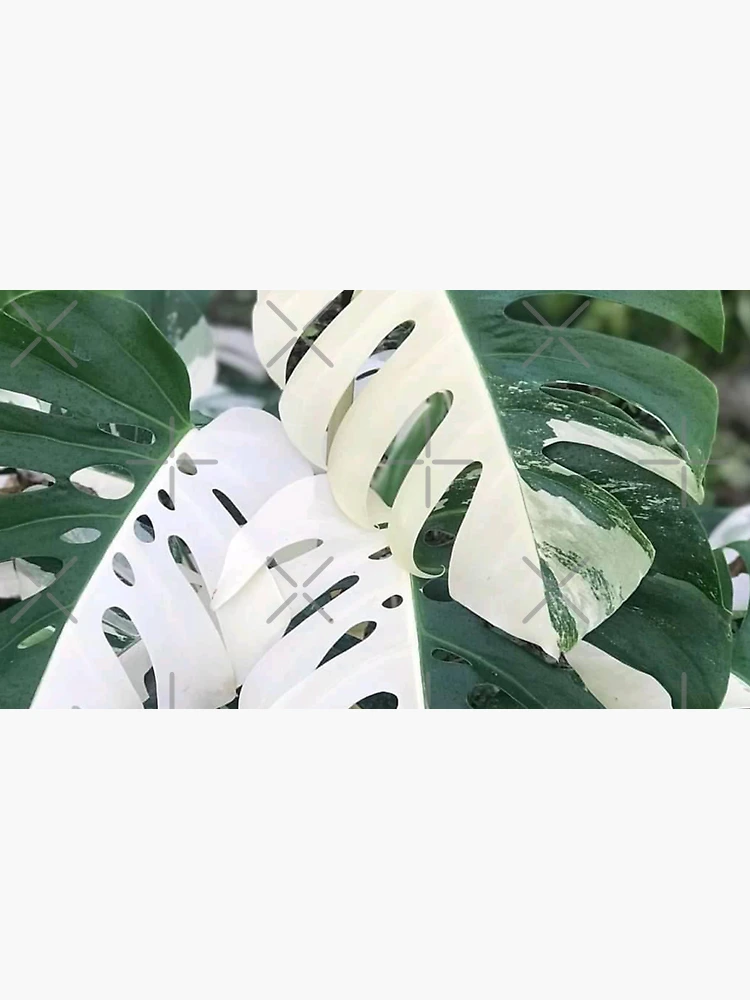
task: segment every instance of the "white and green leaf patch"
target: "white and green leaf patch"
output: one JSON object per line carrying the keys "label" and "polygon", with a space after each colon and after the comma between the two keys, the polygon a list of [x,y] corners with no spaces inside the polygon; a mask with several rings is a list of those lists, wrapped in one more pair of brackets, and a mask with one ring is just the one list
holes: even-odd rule
{"label": "white and green leaf patch", "polygon": [[[188,373],[170,345],[139,306],[108,295],[88,292],[43,292],[21,296],[0,314],[0,388],[52,404],[45,410],[0,402],[0,461],[5,466],[35,470],[53,478],[49,488],[0,497],[0,563],[31,557],[50,559],[65,572],[57,573],[54,598],[69,614],[122,523],[164,460],[190,429]],[[30,600],[0,611],[0,707],[24,707],[29,705],[66,620],[63,612],[48,599]],[[77,488],[74,482],[81,470],[102,468],[125,488],[119,499],[103,497],[90,487]],[[85,544],[70,543],[81,536],[93,539]],[[70,534],[86,528],[89,534]],[[29,642],[35,637],[48,641]]]}
{"label": "white and green leaf patch", "polygon": [[[717,398],[711,382],[678,359],[642,345],[568,328],[563,339],[536,325],[508,317],[507,306],[537,292],[357,293],[318,336],[286,382],[287,363],[299,335],[310,327],[336,293],[261,293],[254,318],[258,350],[270,374],[285,388],[279,410],[288,433],[310,461],[328,471],[334,496],[343,510],[363,527],[387,522],[389,543],[401,566],[418,573],[413,550],[429,513],[462,470],[479,462],[482,474],[453,549],[449,575],[450,593],[462,604],[510,634],[540,646],[555,658],[608,618],[638,587],[654,559],[654,549],[626,506],[612,492],[549,458],[550,447],[568,441],[623,457],[633,469],[646,468],[698,500],[715,428]],[[589,292],[676,321],[717,348],[721,344],[723,317],[718,292]],[[449,393],[450,409],[402,480],[392,502],[385,503],[371,487],[391,445],[426,399]],[[354,398],[347,392],[366,360],[391,330],[413,323],[412,333]],[[617,407],[575,385],[626,401],[651,417],[658,431],[641,425]]]}
{"label": "white and green leaf patch", "polygon": [[[663,696],[666,690],[675,708],[718,708],[724,699],[730,674],[732,647],[729,607],[715,557],[695,507],[678,488],[647,469],[635,469],[622,458],[581,445],[557,444],[551,450],[552,458],[605,490],[626,507],[655,552],[652,568],[633,595],[615,613],[565,655],[565,660],[581,672],[593,693],[609,707],[618,707],[620,688],[630,684],[627,675],[609,677],[606,672],[623,664],[654,678]],[[415,552],[418,563],[429,573],[440,573],[449,563],[449,551],[471,501],[472,481],[458,480],[447,494],[440,509],[433,514]],[[648,693],[649,687],[633,682],[635,698]],[[594,655],[599,651],[611,658]]]}
{"label": "white and green leaf patch", "polygon": [[729,614],[716,561],[693,504],[674,486],[645,469],[630,470],[621,457],[597,453],[577,445],[558,445],[553,451],[555,458],[605,487],[625,504],[656,551],[653,566],[635,593],[606,621],[586,637],[586,641],[566,654],[573,667],[580,663],[581,647],[592,646],[621,662],[653,677],[667,691],[675,708],[718,708],[724,699],[730,674],[732,645]]}
{"label": "white and green leaf patch", "polygon": [[384,707],[419,708],[600,708],[574,671],[502,633],[448,597],[444,580],[412,580],[383,546],[383,532],[358,527],[343,516],[333,499],[325,476],[300,480],[280,492],[239,531],[231,545],[213,604],[242,689],[239,708],[362,708],[381,698]]}

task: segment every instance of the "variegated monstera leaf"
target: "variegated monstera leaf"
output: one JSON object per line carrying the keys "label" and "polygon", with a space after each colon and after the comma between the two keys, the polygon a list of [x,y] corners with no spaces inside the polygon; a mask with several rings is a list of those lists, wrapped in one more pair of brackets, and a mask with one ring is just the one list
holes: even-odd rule
{"label": "variegated monstera leaf", "polygon": [[212,605],[241,690],[238,708],[563,708],[600,708],[607,704],[593,696],[575,671],[506,636],[448,597],[443,580],[418,581],[397,565],[378,530],[363,529],[344,516],[332,497],[326,476],[301,477],[276,493],[233,537]]}
{"label": "variegated monstera leaf", "polygon": [[[311,463],[328,470],[332,493],[343,511],[363,527],[388,523],[388,543],[402,566],[418,574],[413,549],[426,520],[458,476],[478,463],[482,471],[453,547],[448,586],[454,599],[506,632],[537,645],[556,658],[605,621],[632,595],[654,562],[654,547],[633,517],[623,483],[601,483],[566,466],[551,450],[561,443],[577,444],[622,458],[630,468],[648,469],[697,501],[702,497],[702,481],[715,431],[716,395],[711,382],[678,358],[638,344],[578,329],[551,330],[508,315],[509,306],[544,293],[525,291],[453,292],[359,292],[341,299],[338,292],[260,292],[254,323],[258,352],[270,374],[284,389],[279,411],[288,434]],[[723,313],[718,292],[579,292],[644,310],[675,323],[719,349],[723,334]],[[440,394],[451,406],[402,478],[392,504],[387,504],[372,486],[377,472],[421,407]],[[351,392],[367,361],[394,331],[412,330],[358,393]]]}
{"label": "variegated monstera leaf", "polygon": [[0,603],[0,707],[137,708],[155,701],[162,706],[216,708],[232,701],[237,686],[228,653],[206,604],[219,576],[227,547],[239,525],[281,487],[310,471],[270,414],[238,407],[198,431],[189,421],[190,383],[184,363],[141,308],[129,301],[91,292],[47,292],[23,295],[0,312],[0,462],[31,486],[0,494],[0,577],[17,588]]}

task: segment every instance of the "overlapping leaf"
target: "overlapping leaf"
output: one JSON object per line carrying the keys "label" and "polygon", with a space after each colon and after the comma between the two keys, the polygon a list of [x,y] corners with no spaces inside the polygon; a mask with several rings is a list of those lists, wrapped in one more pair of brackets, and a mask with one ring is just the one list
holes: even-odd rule
{"label": "overlapping leaf", "polygon": [[[0,402],[0,460],[4,465],[46,473],[55,479],[50,488],[0,498],[0,563],[17,559],[40,559],[60,568],[50,592],[57,601],[33,598],[0,613],[0,706],[9,707],[28,706],[66,617],[57,604],[70,611],[125,517],[161,464],[190,428],[188,373],[170,345],[139,306],[114,297],[89,292],[48,292],[23,295],[0,312],[0,387],[50,403],[48,412]],[[132,478],[133,490],[121,499],[108,499],[76,488],[70,480],[74,473],[91,466],[117,467],[124,482]],[[84,527],[100,534],[88,544],[71,544],[62,537]],[[48,640],[26,648],[25,643],[33,635]]]}
{"label": "overlapping leaf", "polygon": [[231,544],[214,604],[242,689],[240,708],[347,708],[378,695],[390,695],[400,707],[461,708],[601,708],[572,669],[551,662],[547,657],[495,629],[447,596],[440,580],[425,582],[410,578],[382,547],[382,533],[356,526],[342,515],[332,498],[326,478],[319,476],[297,481],[280,492],[243,527]]}
{"label": "overlapping leaf", "polygon": [[[478,487],[454,545],[449,578],[450,592],[457,600],[503,630],[540,646],[555,658],[612,615],[635,590],[653,562],[654,548],[616,492],[549,458],[549,447],[558,442],[577,443],[619,456],[698,497],[715,429],[717,397],[710,381],[674,357],[637,344],[578,330],[565,330],[565,337],[507,316],[509,305],[539,292],[361,293],[355,295],[316,339],[288,380],[279,409],[288,433],[309,460],[328,471],[334,495],[344,511],[360,525],[389,524],[389,543],[402,565],[416,573],[413,551],[424,522],[452,481],[469,465],[482,464]],[[284,385],[288,361],[300,335],[310,328],[335,293],[272,293],[261,294],[254,319],[259,352],[271,375]],[[437,393],[450,394],[451,409],[405,477],[391,506],[370,488],[383,456],[415,412]],[[648,292],[590,292],[676,321],[717,348],[722,342],[722,312],[718,293]],[[352,402],[346,393],[366,359],[392,330],[412,322],[413,332]],[[624,400],[652,422],[638,420],[612,401]],[[543,611],[530,617],[529,610],[542,603]]]}

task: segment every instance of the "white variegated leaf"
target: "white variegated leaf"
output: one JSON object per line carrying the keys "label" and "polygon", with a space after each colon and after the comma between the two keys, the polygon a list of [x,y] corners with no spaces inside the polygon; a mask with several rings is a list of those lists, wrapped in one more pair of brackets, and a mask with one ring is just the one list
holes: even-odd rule
{"label": "white variegated leaf", "polygon": [[[413,548],[428,515],[457,476],[468,467],[481,462],[481,475],[452,552],[448,587],[454,598],[503,630],[539,646],[555,658],[612,615],[635,590],[651,566],[654,549],[623,504],[608,491],[556,462],[550,454],[559,443],[578,443],[622,457],[679,486],[697,500],[715,426],[715,393],[709,381],[678,359],[639,345],[578,330],[565,330],[565,340],[540,351],[548,330],[507,317],[506,307],[533,292],[358,292],[319,335],[287,380],[288,362],[297,341],[338,294],[331,290],[319,292],[260,292],[254,320],[256,347],[271,376],[284,388],[279,411],[290,437],[314,466],[327,468],[334,497],[344,512],[364,528],[387,522],[389,543],[401,566],[418,574]],[[450,394],[452,407],[404,478],[391,506],[371,488],[382,458],[425,401],[438,393]],[[721,302],[706,293],[588,293],[652,310],[715,343],[722,327]],[[410,321],[414,331],[354,398],[349,389],[368,358],[392,330]],[[570,385],[594,386],[643,409],[662,430],[658,435],[600,398],[571,390]]]}
{"label": "white variegated leaf", "polygon": [[391,697],[396,708],[543,707],[600,708],[573,670],[550,662],[540,653],[512,640],[439,592],[411,578],[383,547],[383,533],[354,524],[342,514],[332,497],[327,476],[320,475],[299,480],[279,492],[235,536],[212,604],[241,689],[239,708],[349,708],[374,696]]}
{"label": "white variegated leaf", "polygon": [[[124,520],[65,622],[32,702],[32,708],[141,708],[147,694],[143,676],[153,668],[159,708],[219,708],[232,700],[240,683],[235,676],[232,660],[208,606],[232,538],[240,530],[236,518],[252,516],[278,489],[310,472],[309,466],[288,442],[278,421],[269,414],[245,408],[228,411],[206,427],[189,431],[179,444],[179,455],[189,456],[197,473],[182,475],[170,460],[160,468]],[[117,655],[106,633],[127,631],[137,640]],[[181,566],[175,562],[174,538],[184,542],[190,553]],[[236,508],[234,517],[221,498],[227,498]],[[108,614],[114,608],[121,609],[126,617]]]}

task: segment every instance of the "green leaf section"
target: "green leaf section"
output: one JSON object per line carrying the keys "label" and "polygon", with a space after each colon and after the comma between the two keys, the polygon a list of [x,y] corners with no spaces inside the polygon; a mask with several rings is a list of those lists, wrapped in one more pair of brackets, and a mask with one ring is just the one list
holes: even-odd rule
{"label": "green leaf section", "polygon": [[[601,489],[589,477],[561,469],[547,450],[549,443],[569,437],[596,448],[639,456],[667,478],[684,474],[685,490],[698,497],[716,429],[717,395],[711,382],[680,359],[639,344],[576,329],[557,330],[510,317],[508,307],[542,293],[500,291],[462,292],[447,293],[493,403],[496,419],[522,481],[540,499],[526,504],[545,581],[549,613],[563,651],[572,648],[581,636],[561,592],[561,579],[569,569],[579,574],[589,586],[591,607],[599,622],[621,604],[624,567],[647,564],[654,554],[627,505],[619,501],[606,483]],[[606,292],[607,297],[682,323],[715,344],[724,319],[718,293]],[[616,562],[603,544],[601,531],[593,549],[594,532],[576,542],[561,515],[567,503],[577,508],[586,523],[610,532],[624,551],[623,538],[630,538],[626,558]],[[624,581],[630,592],[637,576]]]}
{"label": "green leaf section", "polygon": [[669,693],[674,708],[718,708],[725,697],[730,672],[732,651],[730,619],[728,614],[689,585],[658,574],[649,574],[635,593],[612,618],[604,623],[586,640],[619,660],[656,678]]}
{"label": "green leaf section", "polygon": [[[674,485],[613,455],[580,445],[558,444],[549,449],[555,461],[605,488],[631,511],[634,521],[656,550],[652,570],[629,600],[597,629],[588,635],[585,640],[630,666],[656,678],[670,694],[674,708],[717,708],[722,702],[727,686],[732,665],[732,634],[725,587],[696,506]],[[446,495],[442,508],[432,515],[415,551],[417,562],[426,572],[439,573],[448,565],[451,545],[477,484],[476,474],[457,480]],[[735,662],[745,663],[750,678],[750,629],[742,638],[735,638]],[[525,647],[526,654],[544,662],[544,655],[536,649]]]}
{"label": "green leaf section", "polygon": [[678,488],[650,472],[614,456],[574,446],[555,446],[552,450],[559,461],[606,488],[629,509],[635,521],[657,551],[651,571],[630,599],[609,619],[587,637],[587,641],[625,663],[656,678],[669,693],[675,708],[718,708],[725,695],[730,675],[732,651],[731,620],[717,563],[695,505]]}
{"label": "green leaf section", "polygon": [[[448,293],[495,404],[521,473],[550,471],[538,458],[538,452],[549,437],[549,419],[580,421],[616,435],[654,442],[654,435],[638,427],[620,410],[602,404],[596,397],[580,393],[566,395],[548,391],[556,383],[584,384],[605,391],[660,418],[686,450],[691,468],[701,482],[716,431],[717,393],[709,379],[676,357],[643,345],[592,332],[573,329],[558,330],[542,327],[529,316],[529,323],[508,317],[505,312],[510,304],[544,292],[489,291]],[[718,292],[613,292],[579,293],[606,297],[688,325],[687,329],[720,348],[723,313]]]}
{"label": "green leaf section", "polygon": [[[56,484],[46,489],[0,498],[0,563],[14,558],[53,557],[66,567],[48,590],[68,610],[72,609],[111,540],[161,464],[190,427],[189,414],[190,389],[187,373],[177,354],[142,309],[128,301],[93,292],[47,292],[24,295],[16,301],[22,312],[11,306],[0,315],[0,387],[44,400],[53,406],[51,413],[0,403],[0,460],[2,464],[51,474]],[[0,613],[0,707],[28,707],[66,618],[44,593],[39,599],[31,598]],[[134,490],[124,499],[111,500],[79,491],[69,480],[74,471],[94,465],[118,466],[133,476]],[[67,531],[81,527],[98,529],[101,537],[88,544],[71,545],[61,538]],[[149,433],[117,437],[100,428],[112,424],[145,429]],[[29,638],[50,625],[56,629],[45,641],[21,648]],[[153,436],[153,444],[135,443]]]}
{"label": "green leaf section", "polygon": [[611,301],[650,313],[680,326],[718,351],[722,350],[724,343],[725,317],[720,291],[627,291],[589,291],[577,293],[595,298]]}
{"label": "green leaf section", "polygon": [[412,579],[412,587],[427,707],[456,709],[475,708],[602,708],[601,704],[589,693],[576,673],[568,667],[551,661],[535,648],[512,638],[449,598],[443,579],[427,582]]}

